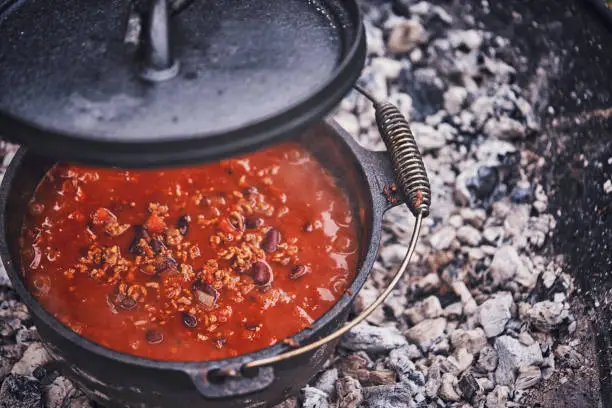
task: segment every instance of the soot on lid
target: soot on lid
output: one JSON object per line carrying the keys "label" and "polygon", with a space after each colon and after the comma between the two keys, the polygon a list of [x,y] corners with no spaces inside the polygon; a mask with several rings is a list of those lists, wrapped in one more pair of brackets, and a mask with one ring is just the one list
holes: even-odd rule
{"label": "soot on lid", "polygon": [[7,7],[0,16],[0,129],[2,135],[58,158],[130,167],[187,163],[215,159],[255,148],[296,132],[319,120],[335,106],[353,84],[361,70],[365,56],[365,43],[360,15],[354,0],[229,0],[181,2],[181,9],[169,14],[169,44],[179,72],[166,81],[149,81],[141,76],[143,33],[147,28],[147,18],[136,5],[156,1],[58,0],[51,3],[43,0],[24,0]]}

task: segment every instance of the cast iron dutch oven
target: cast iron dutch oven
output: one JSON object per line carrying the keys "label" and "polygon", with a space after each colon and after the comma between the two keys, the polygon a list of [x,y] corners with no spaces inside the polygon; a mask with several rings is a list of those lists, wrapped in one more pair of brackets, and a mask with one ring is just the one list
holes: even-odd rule
{"label": "cast iron dutch oven", "polygon": [[[107,407],[258,407],[272,405],[297,392],[323,367],[340,335],[366,317],[388,294],[404,272],[415,245],[422,218],[428,215],[430,200],[429,184],[417,145],[403,116],[393,105],[376,101],[364,88],[356,88],[374,103],[378,126],[389,152],[374,152],[363,149],[339,126],[323,119],[356,82],[365,60],[365,41],[360,12],[354,0],[220,0],[216,2],[61,0],[51,3],[41,0],[7,2],[0,10],[0,127],[4,135],[29,147],[18,151],[4,176],[0,198],[0,254],[15,290],[30,310],[44,344],[56,359],[60,369],[93,399]],[[175,165],[212,160],[263,146],[283,138],[295,137],[334,174],[348,195],[361,224],[360,260],[356,277],[346,294],[310,328],[293,336],[300,348],[281,344],[230,359],[199,362],[163,362],[119,353],[86,340],[51,316],[29,292],[22,278],[19,254],[19,237],[25,209],[43,175],[59,159],[131,167]],[[345,326],[354,298],[368,276],[378,250],[383,212],[405,200],[415,216],[415,233],[405,259],[388,288],[361,315]],[[136,74],[132,56],[139,62]]]}
{"label": "cast iron dutch oven", "polygon": [[[0,243],[0,254],[15,289],[23,301],[29,308],[44,344],[58,361],[63,372],[74,381],[93,399],[108,407],[175,407],[177,403],[182,407],[255,407],[271,405],[297,392],[318,372],[333,351],[335,342],[325,344],[304,354],[268,365],[244,370],[244,364],[276,356],[291,349],[287,345],[281,344],[226,360],[184,363],[157,361],[123,354],[100,346],[80,336],[50,315],[29,292],[22,278],[19,260],[19,238],[23,216],[34,190],[42,177],[54,161],[22,149],[17,154],[5,174],[0,195],[0,229],[3,233]],[[374,152],[361,148],[349,134],[332,122],[326,122],[315,126],[299,138],[309,150],[313,152],[341,182],[356,210],[361,210],[360,222],[361,238],[360,247],[361,257],[356,277],[348,292],[323,316],[314,323],[312,328],[303,331],[293,338],[300,344],[306,344],[334,332],[346,322],[353,300],[367,278],[377,255],[380,238],[381,221],[385,211],[401,202],[398,196],[384,194],[384,189],[397,183],[392,164],[386,152]],[[316,143],[312,143],[311,131],[317,134]]]}

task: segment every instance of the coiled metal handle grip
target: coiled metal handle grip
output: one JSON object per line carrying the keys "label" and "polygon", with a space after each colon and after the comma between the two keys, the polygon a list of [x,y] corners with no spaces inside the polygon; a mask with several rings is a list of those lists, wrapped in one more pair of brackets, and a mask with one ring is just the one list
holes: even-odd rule
{"label": "coiled metal handle grip", "polygon": [[420,151],[407,121],[398,108],[389,102],[379,103],[375,101],[376,121],[380,134],[389,152],[399,187],[405,198],[407,205],[415,217],[420,212],[424,218],[428,216],[431,202],[431,194],[430,185]]}
{"label": "coiled metal handle grip", "polygon": [[396,106],[388,102],[380,102],[370,93],[359,85],[355,85],[355,89],[371,101],[375,109],[376,122],[381,136],[391,157],[395,175],[400,189],[406,200],[407,205],[415,217],[420,213],[424,217],[428,216],[431,203],[431,189],[421,154],[407,120]]}

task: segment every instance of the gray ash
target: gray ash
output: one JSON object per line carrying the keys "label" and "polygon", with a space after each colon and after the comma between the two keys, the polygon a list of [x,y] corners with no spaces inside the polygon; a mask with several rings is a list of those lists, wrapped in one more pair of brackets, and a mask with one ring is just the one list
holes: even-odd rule
{"label": "gray ash", "polygon": [[[478,28],[474,18],[425,1],[399,0],[363,0],[368,41],[368,61],[360,82],[379,99],[393,101],[411,121],[432,185],[432,212],[426,221],[409,274],[384,304],[364,322],[345,336],[328,368],[296,397],[286,401],[278,407],[371,407],[500,407],[529,405],[529,391],[548,379],[572,377],[586,361],[574,337],[577,325],[570,304],[574,291],[573,281],[562,268],[563,260],[542,252],[558,220],[548,212],[548,193],[538,178],[544,159],[525,148],[525,142],[542,137],[539,116],[533,106],[546,104],[529,98],[536,92],[516,83],[523,59],[510,40]],[[0,270],[0,407],[23,408],[46,406],[79,407],[94,406],[64,378],[46,368],[49,357],[44,353],[24,307],[10,288],[4,271]],[[413,217],[405,207],[397,207],[385,215],[381,254],[355,305],[357,313],[373,302],[399,264],[408,243]],[[345,97],[335,117],[363,145],[372,149],[385,148],[377,132],[370,103],[354,92]],[[4,144],[0,146],[6,167],[16,147]]]}

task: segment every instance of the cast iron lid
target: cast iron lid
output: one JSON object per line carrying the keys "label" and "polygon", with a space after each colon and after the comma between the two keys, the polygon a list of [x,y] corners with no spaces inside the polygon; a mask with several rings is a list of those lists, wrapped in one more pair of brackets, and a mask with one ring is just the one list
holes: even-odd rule
{"label": "cast iron lid", "polygon": [[0,7],[0,135],[55,158],[126,167],[141,167],[206,161],[253,149],[291,135],[322,119],[341,99],[355,82],[364,64],[365,42],[360,12],[354,0],[79,0],[14,0]]}

